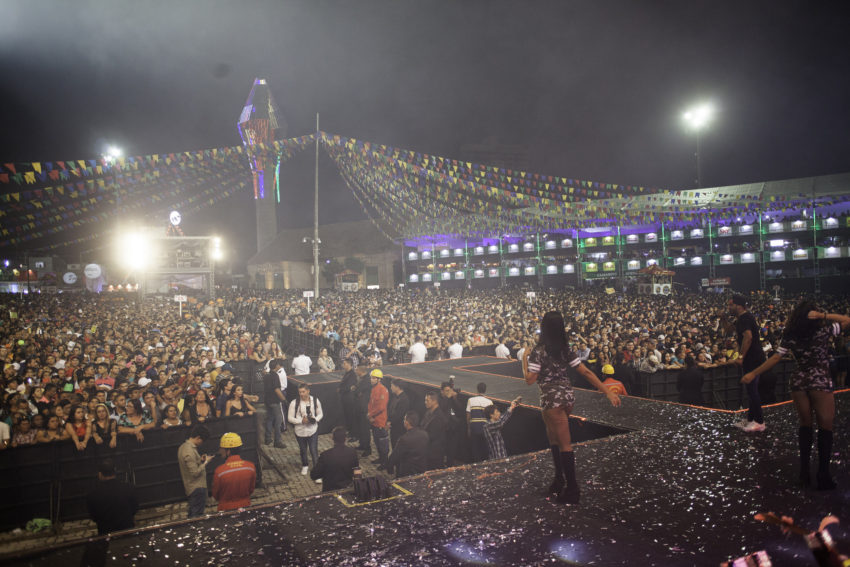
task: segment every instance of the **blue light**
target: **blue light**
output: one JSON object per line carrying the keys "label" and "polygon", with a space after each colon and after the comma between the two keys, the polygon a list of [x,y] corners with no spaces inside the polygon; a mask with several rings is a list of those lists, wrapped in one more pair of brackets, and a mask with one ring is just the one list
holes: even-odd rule
{"label": "blue light", "polygon": [[591,563],[596,557],[590,550],[587,545],[582,542],[563,539],[553,542],[550,548],[551,553],[558,559],[569,564],[575,564],[577,565]]}
{"label": "blue light", "polygon": [[454,559],[462,562],[483,565],[495,564],[489,560],[481,548],[484,544],[480,541],[478,546],[473,546],[465,542],[459,541],[455,541],[445,545],[448,554]]}

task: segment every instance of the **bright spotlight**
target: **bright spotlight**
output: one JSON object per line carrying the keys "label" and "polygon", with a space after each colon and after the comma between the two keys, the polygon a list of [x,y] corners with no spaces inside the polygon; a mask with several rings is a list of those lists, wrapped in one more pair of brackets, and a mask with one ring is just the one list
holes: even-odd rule
{"label": "bright spotlight", "polygon": [[212,241],[214,246],[214,247],[219,248],[221,245],[221,238],[219,237],[213,237]]}
{"label": "bright spotlight", "polygon": [[139,233],[129,233],[121,237],[118,243],[118,253],[124,268],[131,270],[140,270],[147,267],[151,259],[152,253],[151,248],[151,244],[143,234]]}
{"label": "bright spotlight", "polygon": [[699,131],[705,128],[710,123],[713,118],[715,111],[714,107],[709,103],[703,103],[685,111],[683,114],[683,120],[692,130]]}
{"label": "bright spotlight", "polygon": [[223,253],[221,249],[219,248],[214,248],[211,252],[211,258],[216,261],[223,259]]}

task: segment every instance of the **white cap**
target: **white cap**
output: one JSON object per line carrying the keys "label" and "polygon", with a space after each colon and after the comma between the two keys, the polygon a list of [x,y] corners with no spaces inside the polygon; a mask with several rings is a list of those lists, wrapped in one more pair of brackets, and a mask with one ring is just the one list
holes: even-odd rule
{"label": "white cap", "polygon": [[138,382],[138,386],[144,387],[151,383],[150,379],[146,377],[142,377]]}
{"label": "white cap", "polygon": [[219,368],[223,367],[225,363],[223,360],[218,360],[220,361],[215,362],[214,366],[215,368]]}

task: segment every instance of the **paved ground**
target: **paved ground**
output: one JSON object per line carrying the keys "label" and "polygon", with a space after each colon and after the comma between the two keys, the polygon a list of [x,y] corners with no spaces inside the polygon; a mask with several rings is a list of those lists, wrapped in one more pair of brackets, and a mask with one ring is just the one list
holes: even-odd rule
{"label": "paved ground", "polygon": [[[256,489],[252,498],[252,504],[267,504],[307,497],[321,492],[322,486],[310,479],[309,475],[301,476],[300,454],[291,426],[283,436],[284,448],[279,450],[271,445],[263,445],[261,449],[261,462],[264,485]],[[0,534],[0,555],[53,546],[64,542],[96,536],[96,527],[89,519],[58,524],[54,530],[40,534],[32,534],[19,530]],[[136,527],[144,527],[187,518],[187,505],[184,501],[173,504],[140,510],[136,516]],[[365,477],[382,473],[370,461],[378,454],[373,446],[371,456],[359,460]],[[319,435],[318,447],[320,453],[332,446],[331,435]],[[216,514],[216,502],[209,497],[206,513]]]}

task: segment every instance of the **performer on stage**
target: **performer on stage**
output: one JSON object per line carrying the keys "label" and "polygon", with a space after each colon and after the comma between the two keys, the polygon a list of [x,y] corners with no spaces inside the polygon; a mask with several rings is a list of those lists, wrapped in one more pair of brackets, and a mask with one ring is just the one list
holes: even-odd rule
{"label": "performer on stage", "polygon": [[[728,306],[730,314],[736,317],[735,328],[737,336],[739,357],[732,362],[743,366],[743,373],[750,373],[757,367],[765,361],[765,355],[760,342],[760,332],[759,327],[753,315],[748,311],[746,297],[739,295],[734,295],[729,301]],[[734,425],[747,432],[761,432],[765,430],[761,401],[758,387],[759,373],[754,373],[754,378],[745,383],[748,400],[748,417]]]}
{"label": "performer on stage", "polygon": [[580,494],[575,473],[575,461],[570,439],[569,418],[574,402],[574,394],[567,368],[573,368],[606,396],[613,406],[619,406],[621,402],[617,394],[603,385],[595,374],[582,363],[580,358],[568,345],[563,317],[558,311],[550,311],[544,315],[537,345],[532,349],[526,349],[523,360],[523,371],[527,384],[538,383],[541,395],[540,403],[555,468],[555,478],[549,489],[549,494],[558,494],[558,503],[579,503]]}
{"label": "performer on stage", "polygon": [[835,411],[833,388],[827,352],[831,339],[850,325],[850,317],[843,315],[818,311],[814,302],[803,300],[789,316],[777,352],[758,367],[743,376],[742,382],[748,384],[775,365],[788,353],[792,353],[796,361],[796,368],[791,376],[790,383],[791,394],[798,414],[799,427],[798,434],[800,457],[800,482],[805,486],[811,484],[809,464],[813,437],[812,409],[814,411],[818,426],[818,458],[817,487],[821,490],[832,489],[836,486],[829,473],[829,464],[833,438],[833,422]]}

